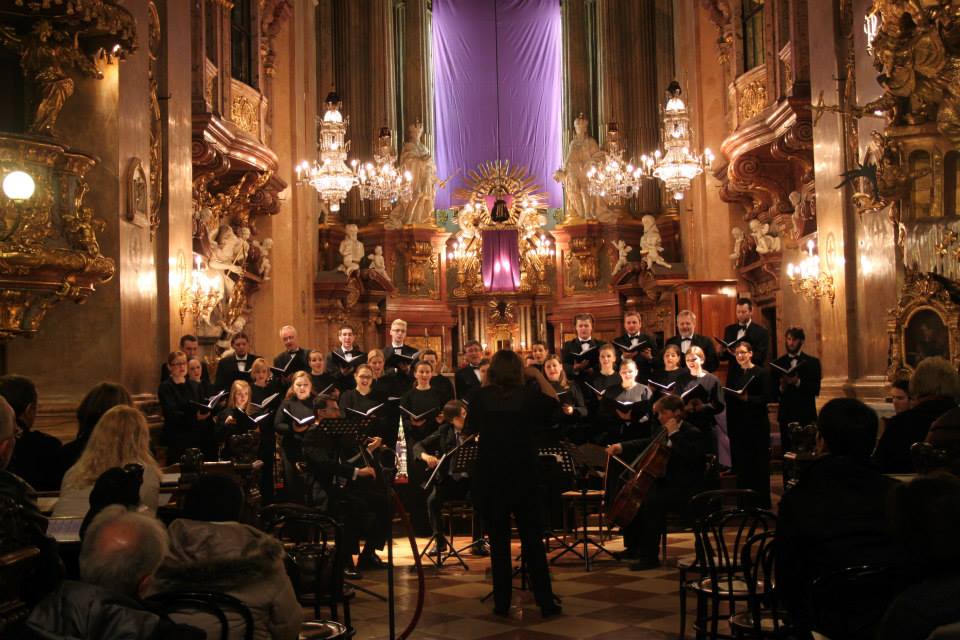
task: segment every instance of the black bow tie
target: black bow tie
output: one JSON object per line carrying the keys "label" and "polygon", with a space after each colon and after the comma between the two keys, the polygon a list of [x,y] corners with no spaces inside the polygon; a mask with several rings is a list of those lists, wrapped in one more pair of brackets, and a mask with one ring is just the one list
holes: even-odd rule
{"label": "black bow tie", "polygon": [[480,365],[476,365],[470,364],[468,365],[471,369],[475,369],[475,370],[480,368]]}
{"label": "black bow tie", "polygon": [[747,324],[742,324],[738,326],[742,329],[746,330],[748,326]]}
{"label": "black bow tie", "polygon": [[590,340],[579,340],[579,342],[582,346],[584,344],[588,344],[592,341]]}

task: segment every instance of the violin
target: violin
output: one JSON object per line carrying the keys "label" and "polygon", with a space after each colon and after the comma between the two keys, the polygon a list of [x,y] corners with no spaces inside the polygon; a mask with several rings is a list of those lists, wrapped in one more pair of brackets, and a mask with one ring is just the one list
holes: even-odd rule
{"label": "violin", "polygon": [[609,520],[622,527],[628,526],[635,518],[647,494],[656,480],[665,476],[671,450],[668,444],[669,432],[664,428],[642,452],[633,466],[622,463],[630,469],[632,475],[622,486],[613,500],[608,504],[607,515]]}

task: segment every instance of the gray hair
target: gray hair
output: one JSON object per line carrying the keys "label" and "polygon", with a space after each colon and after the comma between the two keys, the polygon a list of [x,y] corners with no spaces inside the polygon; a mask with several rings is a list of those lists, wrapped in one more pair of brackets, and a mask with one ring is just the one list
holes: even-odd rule
{"label": "gray hair", "polygon": [[677,321],[678,323],[681,317],[688,317],[694,322],[696,322],[696,315],[694,312],[685,309],[680,311],[677,315]]}
{"label": "gray hair", "polygon": [[936,356],[923,359],[917,366],[909,382],[909,392],[915,398],[934,396],[942,396],[960,400],[960,377],[952,364],[942,357]]}
{"label": "gray hair", "polygon": [[84,581],[123,595],[137,597],[140,585],[144,578],[153,575],[159,566],[167,549],[169,540],[166,530],[158,520],[145,514],[128,511],[123,505],[110,505],[102,510],[91,522],[83,541],[79,558],[80,575]]}

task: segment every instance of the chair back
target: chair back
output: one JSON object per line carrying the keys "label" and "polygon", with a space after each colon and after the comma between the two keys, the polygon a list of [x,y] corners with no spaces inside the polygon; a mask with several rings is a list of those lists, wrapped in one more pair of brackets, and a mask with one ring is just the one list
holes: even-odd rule
{"label": "chair back", "polygon": [[346,560],[342,526],[337,520],[313,508],[293,503],[278,503],[261,510],[260,518],[264,530],[278,538],[287,549],[288,561],[288,572],[298,597],[307,594],[342,599],[344,586],[343,573]]}
{"label": "chair back", "polygon": [[814,579],[809,590],[810,600],[811,629],[831,638],[842,638],[854,640],[873,638],[878,625],[891,601],[907,584],[899,574],[889,565],[878,564],[849,567]]}
{"label": "chair back", "polygon": [[168,616],[175,613],[201,613],[213,618],[219,623],[221,640],[230,640],[230,620],[227,613],[237,614],[244,624],[243,640],[254,640],[254,620],[249,608],[240,600],[228,594],[210,591],[188,590],[176,590],[152,595],[144,601],[153,609]]}
{"label": "chair back", "polygon": [[691,497],[687,505],[687,516],[694,521],[701,520],[712,513],[728,509],[750,509],[760,506],[760,495],[752,489],[715,489],[701,492]]}
{"label": "chair back", "polygon": [[714,512],[699,521],[695,529],[695,539],[698,564],[703,568],[717,589],[732,596],[736,593],[745,595],[745,574],[741,561],[744,548],[748,540],[757,534],[771,532],[775,529],[776,515],[768,510],[753,508],[751,509],[733,509]]}
{"label": "chair back", "polygon": [[[775,569],[775,531],[764,531],[750,537],[742,549],[741,561],[748,593],[748,602],[755,637],[762,637],[765,632],[778,634],[784,625],[778,607]],[[772,624],[772,629],[763,629],[762,624],[765,618]]]}

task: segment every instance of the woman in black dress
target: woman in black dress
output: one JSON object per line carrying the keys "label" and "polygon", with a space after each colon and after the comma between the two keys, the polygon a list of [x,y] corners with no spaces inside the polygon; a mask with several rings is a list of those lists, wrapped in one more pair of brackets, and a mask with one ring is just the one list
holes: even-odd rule
{"label": "woman in black dress", "polygon": [[274,429],[275,415],[281,402],[284,390],[281,384],[275,379],[271,377],[271,369],[264,358],[258,358],[251,364],[250,373],[252,381],[251,388],[251,401],[273,415],[260,423],[260,439],[258,451],[258,457],[264,463],[261,469],[260,484],[261,494],[264,504],[268,504],[273,501],[275,490],[275,482],[274,473],[276,466],[275,460],[277,451],[276,434]]}
{"label": "woman in black dress", "polygon": [[336,378],[325,370],[325,352],[318,350],[311,350],[308,355],[308,361],[310,368],[309,372],[314,392],[316,395],[323,394],[338,395],[339,391],[336,386]]}
{"label": "woman in black dress", "polygon": [[715,432],[716,416],[724,410],[723,393],[719,379],[711,373],[707,372],[703,367],[706,358],[703,350],[695,345],[690,347],[685,357],[688,374],[679,380],[680,387],[678,391],[685,405],[686,421],[696,426],[703,432],[708,453],[716,453],[717,449]]}
{"label": "woman in black dress", "polygon": [[158,386],[158,397],[163,417],[163,437],[167,447],[166,460],[168,464],[177,464],[186,448],[200,448],[207,460],[215,460],[216,452],[210,419],[211,412],[198,409],[194,403],[201,400],[199,386],[187,379],[187,368],[188,358],[183,351],[174,351],[169,354],[167,361],[170,376]]}
{"label": "woman in black dress", "polygon": [[730,444],[733,469],[736,475],[738,488],[754,489],[760,496],[760,506],[770,507],[770,426],[767,405],[771,396],[770,376],[766,369],[752,363],[753,348],[749,342],[741,341],[735,347],[734,354],[739,367],[730,370],[724,392],[727,408],[727,427]]}
{"label": "woman in black dress", "polygon": [[[535,368],[523,369],[520,357],[512,351],[498,351],[492,358],[485,385],[474,394],[468,412],[465,433],[479,433],[478,458],[474,479],[475,503],[489,531],[495,614],[509,615],[512,593],[512,559],[510,551],[510,515],[515,520],[535,599],[545,617],[562,612],[552,592],[537,502],[538,470],[535,434],[549,423],[558,405],[555,391]],[[525,383],[530,376],[536,381],[536,388]]]}
{"label": "woman in black dress", "polygon": [[680,366],[682,355],[678,346],[673,344],[667,344],[663,352],[663,369],[656,369],[651,376],[650,385],[655,400],[666,395],[675,395],[680,393],[681,380],[688,372]]}
{"label": "woman in black dress", "polygon": [[303,503],[305,498],[303,480],[296,467],[297,462],[303,460],[302,445],[307,430],[313,426],[315,421],[312,386],[309,374],[299,370],[293,375],[290,386],[275,418],[274,427],[275,431],[282,435],[281,446],[281,454],[284,472],[284,484],[287,501]]}
{"label": "woman in black dress", "polygon": [[649,437],[651,432],[651,419],[652,395],[650,389],[637,381],[638,369],[636,363],[629,359],[624,359],[620,366],[621,385],[608,388],[600,405],[598,422],[601,426],[601,442],[607,444],[629,439]]}
{"label": "woman in black dress", "polygon": [[588,413],[582,392],[576,383],[572,383],[567,379],[562,362],[558,356],[552,355],[547,357],[542,366],[547,380],[556,392],[559,400],[560,406],[554,415],[550,429],[544,433],[539,443],[542,446],[554,446],[562,439],[567,438],[579,444],[586,442],[586,435],[583,429],[583,423],[587,417]]}

